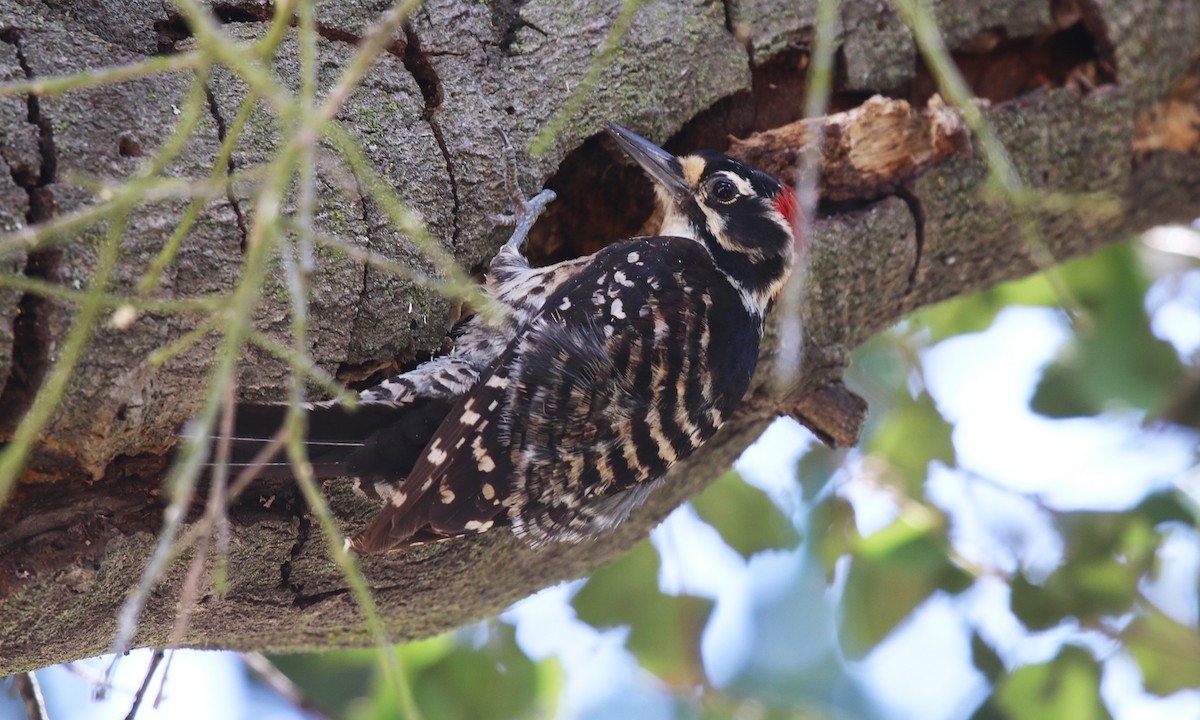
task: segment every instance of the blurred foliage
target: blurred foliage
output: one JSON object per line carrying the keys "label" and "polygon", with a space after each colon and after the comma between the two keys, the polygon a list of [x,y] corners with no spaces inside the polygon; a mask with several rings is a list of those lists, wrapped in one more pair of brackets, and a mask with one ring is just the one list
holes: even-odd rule
{"label": "blurred foliage", "polygon": [[643,666],[673,686],[683,689],[703,684],[705,675],[700,655],[700,635],[711,613],[712,603],[706,599],[684,595],[670,596],[658,591],[659,556],[648,542],[642,542],[624,557],[596,572],[575,596],[572,605],[580,619],[597,628],[629,627],[626,645]]}
{"label": "blurred foliage", "polygon": [[916,608],[938,589],[957,594],[971,585],[972,579],[952,558],[943,516],[925,506],[914,503],[904,509],[899,519],[882,529],[857,541],[850,555],[851,563],[842,599],[842,623],[840,632],[843,648],[847,655],[855,657],[865,654],[881,641]]}
{"label": "blurred foliage", "polygon": [[1121,632],[1121,639],[1137,662],[1142,672],[1147,690],[1157,695],[1168,695],[1184,689],[1194,689],[1200,681],[1200,635],[1195,627],[1187,627],[1157,612],[1151,612],[1135,619]]}
{"label": "blurred foliage", "polygon": [[719,478],[700,496],[693,501],[693,505],[702,520],[718,529],[724,541],[744,558],[748,559],[756,553],[772,549],[791,549],[801,541],[796,527],[771,500],[765,492],[744,482],[735,471],[730,471]]}
{"label": "blurred foliage", "polygon": [[1051,662],[1027,665],[1019,668],[997,680],[995,693],[973,716],[973,720],[987,720],[1018,717],[1024,720],[1099,720],[1112,717],[1099,697],[1101,666],[1088,650],[1067,644]]}
{"label": "blurred foliage", "polygon": [[1181,381],[1183,366],[1176,351],[1170,344],[1153,336],[1142,301],[1151,283],[1140,268],[1130,243],[1107,248],[1093,258],[1068,264],[1062,271],[1074,294],[1091,317],[1090,331],[1078,333],[1064,348],[1057,360],[1046,369],[1031,404],[1035,411],[1053,417],[1092,416],[1110,408],[1132,407],[1153,410],[1162,409]]}
{"label": "blurred foliage", "polygon": [[[952,602],[987,579],[1004,583],[1009,616],[1028,634],[1057,633],[1056,649],[1039,657],[1015,657],[993,630],[964,615],[968,658],[986,693],[955,717],[1089,720],[1113,717],[1100,690],[1109,657],[1130,658],[1140,670],[1145,693],[1162,696],[1200,687],[1200,633],[1195,625],[1154,605],[1145,588],[1162,579],[1164,541],[1176,530],[1195,541],[1200,515],[1195,498],[1175,488],[1153,492],[1125,510],[1055,509],[1036,496],[1023,497],[1061,542],[1059,562],[1001,569],[970,559],[957,547],[956,515],[926,497],[931,468],[959,471],[953,424],[944,417],[926,387],[922,353],[943,340],[988,329],[1003,308],[1015,304],[1053,307],[1056,300],[1044,279],[1035,276],[927,309],[857,350],[851,379],[870,400],[872,411],[860,449],[835,452],[815,445],[800,457],[795,473],[799,508],[777,506],[777,498],[727,472],[692,502],[696,518],[713,528],[749,569],[765,559],[786,559],[772,593],[752,599],[752,628],[739,670],[718,684],[704,661],[705,634],[717,613],[713,597],[663,592],[662,563],[679,561],[665,543],[663,558],[648,541],[582,583],[570,602],[577,619],[603,632],[617,630],[631,656],[654,682],[629,684],[602,673],[594,682],[619,682],[608,699],[582,717],[757,718],[890,718],[858,668],[934,599]],[[1135,246],[1126,243],[1061,268],[1067,287],[1087,314],[1076,323],[1058,357],[1046,368],[1030,406],[1053,417],[1130,410],[1149,418],[1178,396],[1195,363],[1152,335],[1143,299],[1151,283]],[[496,622],[401,649],[422,711],[430,718],[519,718],[552,716],[571,669],[525,657],[508,624]],[[277,662],[337,718],[385,718],[395,705],[377,683],[370,653],[277,658]],[[860,513],[861,493],[872,496],[879,507]],[[1195,582],[1183,606],[1197,608]],[[1018,494],[971,475],[997,492]]]}
{"label": "blurred foliage", "polygon": [[[534,662],[517,645],[512,625],[496,622],[397,647],[419,707],[426,717],[450,720],[500,720],[506,718],[552,717],[562,682],[562,671],[554,660]],[[390,720],[397,717],[399,702],[388,683],[379,675],[379,655],[373,650],[271,656],[270,660],[304,690],[305,696],[330,716],[352,720]]]}
{"label": "blurred foliage", "polygon": [[942,417],[928,392],[921,392],[915,398],[901,392],[889,404],[887,422],[875,428],[869,437],[864,438],[862,445],[868,454],[885,459],[888,469],[897,476],[899,486],[907,496],[919,496],[927,476],[929,463],[934,460],[951,467],[955,465],[955,453],[951,438],[952,425]]}

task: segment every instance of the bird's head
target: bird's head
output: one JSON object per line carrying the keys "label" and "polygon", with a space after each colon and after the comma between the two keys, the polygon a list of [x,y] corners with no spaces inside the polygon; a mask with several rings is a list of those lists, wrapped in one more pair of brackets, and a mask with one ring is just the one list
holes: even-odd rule
{"label": "bird's head", "polygon": [[797,253],[808,249],[799,226],[800,212],[795,193],[789,186],[773,176],[720,153],[705,151],[677,157],[623,127],[608,122],[606,130],[620,148],[635,160],[653,181],[657,198],[665,213],[660,234],[687,237],[702,243],[709,251],[716,265],[740,292],[748,310],[762,317],[781,291],[790,273]]}

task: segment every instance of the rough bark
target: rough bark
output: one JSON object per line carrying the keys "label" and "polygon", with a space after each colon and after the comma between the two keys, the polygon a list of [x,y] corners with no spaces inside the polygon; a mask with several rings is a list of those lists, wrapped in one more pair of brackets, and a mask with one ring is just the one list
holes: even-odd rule
{"label": "rough bark", "polygon": [[[738,417],[618,531],[589,543],[531,550],[506,531],[363,561],[394,640],[423,637],[490,614],[541,587],[585,573],[620,554],[731,463],[773,417],[792,413],[830,439],[851,441],[862,405],[837,382],[847,351],[913,309],[1035,271],[1012,208],[982,198],[984,167],[977,154],[920,153],[919,136],[913,151],[882,153],[903,170],[829,193],[813,232],[806,302],[805,381],[788,393],[770,390],[765,369]],[[935,4],[946,37],[1027,183],[1064,192],[1105,191],[1121,200],[1124,211],[1113,218],[1047,211],[1036,218],[1048,248],[1058,260],[1085,254],[1151,225],[1200,215],[1200,145],[1185,118],[1195,118],[1200,7],[1192,0],[1027,0],[1009,3],[939,0]],[[0,514],[0,675],[97,654],[111,641],[117,608],[146,561],[162,514],[157,487],[179,427],[201,403],[216,341],[201,343],[163,367],[150,367],[147,354],[187,332],[195,317],[145,315],[127,329],[99,328],[24,480]],[[429,1],[398,36],[339,116],[404,198],[421,212],[435,238],[467,268],[480,268],[503,236],[484,216],[504,208],[495,126],[503,126],[523,148],[579,84],[616,16],[618,3]],[[613,119],[680,150],[767,142],[799,116],[815,1],[713,4],[699,0],[663,0],[644,5],[603,79],[542,157],[521,159],[527,185],[548,184],[561,196],[532,238],[531,253],[544,261],[577,255],[640,228],[652,209],[649,187],[596,137],[600,119]],[[293,489],[256,487],[234,508],[229,593],[204,598],[187,633],[187,645],[260,650],[307,650],[368,644],[359,613]],[[43,220],[94,201],[66,173],[127,177],[170,131],[189,79],[175,73],[54,96],[0,97],[0,232]],[[313,282],[311,353],[322,367],[350,381],[439,352],[456,311],[446,301],[403,280],[324,254]],[[50,76],[126,62],[187,45],[186,26],[161,3],[0,0],[0,80]],[[873,93],[924,108],[933,86],[901,24],[883,0],[845,0],[838,29],[839,67],[833,108],[853,112]],[[74,314],[72,305],[0,288],[0,432],[8,432],[29,404]],[[228,291],[237,280],[248,214],[247,197],[238,190],[208,205],[162,286],[165,297]],[[364,195],[347,169],[322,161],[319,230],[425,269],[429,264]],[[168,173],[202,178],[246,89],[225,72],[210,78],[205,122]],[[141,207],[131,218],[112,292],[129,293],[176,223],[182,204]],[[0,259],[1,270],[72,284],[88,282],[100,236],[93,230],[67,244]],[[327,3],[320,8],[322,84],[332,83],[360,35],[385,2]],[[162,645],[170,632],[185,568],[177,562],[147,608],[136,643]],[[240,391],[245,398],[277,397],[286,385],[285,365],[251,351],[241,364]],[[266,109],[254,115],[233,164],[245,168],[269,156],[279,138]],[[270,6],[234,0],[216,6],[233,37],[258,38]],[[376,508],[335,481],[325,491],[346,528],[360,528]],[[255,320],[261,329],[287,339],[286,297],[268,288]],[[847,159],[881,139],[847,130],[829,141],[844,142]],[[289,37],[275,62],[280,77],[297,77],[297,50]],[[769,159],[787,166],[789,149],[782,146]]]}

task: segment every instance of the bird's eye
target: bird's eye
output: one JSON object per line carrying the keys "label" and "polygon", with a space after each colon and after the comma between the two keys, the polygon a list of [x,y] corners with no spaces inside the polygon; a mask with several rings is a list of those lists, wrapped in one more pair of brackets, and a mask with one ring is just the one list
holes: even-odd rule
{"label": "bird's eye", "polygon": [[738,190],[735,184],[729,180],[724,178],[717,178],[712,181],[709,186],[709,195],[719,202],[727,204],[733,202],[738,196]]}

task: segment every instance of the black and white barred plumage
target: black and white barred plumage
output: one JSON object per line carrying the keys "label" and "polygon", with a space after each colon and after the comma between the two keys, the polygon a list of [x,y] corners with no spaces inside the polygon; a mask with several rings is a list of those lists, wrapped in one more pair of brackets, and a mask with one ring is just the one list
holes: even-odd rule
{"label": "black and white barred plumage", "polygon": [[[351,540],[356,552],[376,553],[508,525],[532,544],[578,540],[615,526],[641,503],[674,462],[691,454],[716,432],[744,396],[755,368],[765,315],[789,276],[797,243],[795,195],[775,178],[722,155],[708,152],[677,158],[624,129],[611,124],[609,135],[649,173],[664,211],[662,236],[621,241],[589,256],[545,268],[531,269],[520,252],[518,236],[504,246],[491,264],[485,288],[505,312],[498,324],[472,318],[451,353],[363,392],[357,412],[319,403],[312,406],[309,435],[314,467],[321,476],[355,475],[386,497],[385,508],[369,528]],[[260,407],[239,408],[237,436],[261,436],[270,412]]]}

